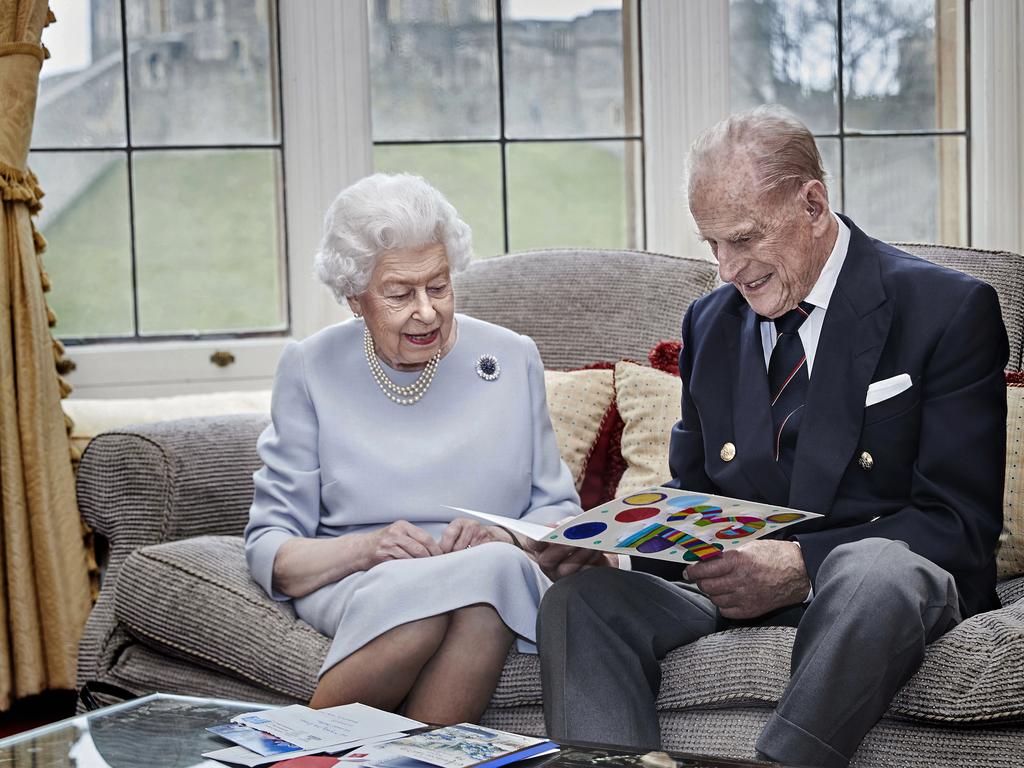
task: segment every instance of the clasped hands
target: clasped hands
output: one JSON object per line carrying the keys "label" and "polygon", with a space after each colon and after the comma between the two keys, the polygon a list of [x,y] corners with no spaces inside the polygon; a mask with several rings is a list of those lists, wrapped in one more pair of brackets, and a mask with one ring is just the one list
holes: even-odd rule
{"label": "clasped hands", "polygon": [[450,522],[443,532],[440,541],[436,541],[427,531],[405,520],[399,520],[371,534],[375,539],[371,561],[373,565],[388,560],[419,558],[444,554],[491,541],[511,542],[510,534],[495,526],[487,526],[468,518],[457,518]]}

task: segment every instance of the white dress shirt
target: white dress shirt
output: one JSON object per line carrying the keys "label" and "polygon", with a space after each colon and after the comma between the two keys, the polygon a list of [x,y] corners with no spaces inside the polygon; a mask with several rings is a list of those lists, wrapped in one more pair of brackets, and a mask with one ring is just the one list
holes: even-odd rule
{"label": "white dress shirt", "polygon": [[[816,351],[827,308],[846,257],[850,240],[850,229],[834,212],[830,211],[838,226],[838,234],[832,250],[815,284],[804,300],[815,307],[799,328],[798,332],[805,352],[809,379],[811,374]],[[766,369],[768,369],[772,352],[777,339],[777,331],[772,320],[761,321],[760,326]],[[813,599],[813,585],[803,602],[808,603]]]}
{"label": "white dress shirt", "polygon": [[[830,211],[838,225],[838,234],[832,250],[815,284],[804,301],[814,305],[814,309],[800,327],[798,331],[807,359],[808,378],[812,373],[816,350],[828,305],[847,254],[850,238],[850,230],[840,218]],[[777,338],[777,333],[773,320],[761,321],[760,326],[766,370]]]}

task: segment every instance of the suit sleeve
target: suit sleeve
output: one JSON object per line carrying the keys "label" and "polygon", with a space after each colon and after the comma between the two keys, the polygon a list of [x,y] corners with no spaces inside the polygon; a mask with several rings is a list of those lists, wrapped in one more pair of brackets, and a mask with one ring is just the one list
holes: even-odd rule
{"label": "suit sleeve", "polygon": [[542,362],[535,343],[528,337],[523,337],[526,347],[527,370],[529,387],[532,442],[532,481],[530,505],[521,518],[538,523],[553,523],[563,518],[578,515],[581,511],[579,497],[570,471],[560,455],[547,404]]}
{"label": "suit sleeve", "polygon": [[824,558],[837,546],[872,536],[903,541],[913,550],[955,575],[986,568],[991,562],[1001,528],[1006,434],[1006,393],[1003,373],[1008,357],[1007,338],[995,292],[989,285],[977,284],[956,309],[925,368],[921,379],[922,395],[918,452],[913,466],[909,503],[895,513],[867,523],[797,535],[812,582]]}
{"label": "suit sleeve", "polygon": [[272,422],[259,437],[257,449],[264,466],[254,474],[254,497],[250,511],[250,518],[244,534],[246,557],[253,578],[274,600],[288,600],[288,596],[274,590],[272,586],[273,566],[277,551],[284,542],[293,537],[314,537],[319,523],[320,507],[320,470],[318,446],[319,429],[315,411],[306,388],[302,350],[294,340],[286,346],[279,363],[273,388],[271,407]]}
{"label": "suit sleeve", "polygon": [[672,480],[665,484],[670,487],[701,492],[715,493],[714,485],[705,471],[705,457],[703,433],[700,417],[691,395],[690,386],[694,363],[692,322],[694,309],[692,304],[684,316],[682,331],[682,341],[679,359],[679,371],[682,384],[681,407],[681,418],[672,428],[669,450],[669,464]]}

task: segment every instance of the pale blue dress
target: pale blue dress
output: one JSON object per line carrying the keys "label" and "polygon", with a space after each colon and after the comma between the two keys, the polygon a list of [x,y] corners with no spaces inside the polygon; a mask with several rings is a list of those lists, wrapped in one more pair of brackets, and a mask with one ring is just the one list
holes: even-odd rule
{"label": "pale blue dress", "polygon": [[[579,500],[568,468],[560,458],[547,407],[542,362],[531,338],[458,314],[456,344],[439,363],[434,380],[421,401],[411,406],[396,405],[381,392],[364,357],[362,320],[352,320],[328,328],[300,342],[291,342],[282,353],[273,389],[272,422],[259,438],[258,451],[265,466],[254,474],[255,491],[245,538],[247,560],[254,579],[276,600],[290,599],[272,588],[272,566],[279,547],[292,536],[325,538],[372,531],[404,518],[439,538],[446,525],[459,514],[445,504],[544,523],[580,513]],[[531,650],[538,604],[550,581],[524,552],[511,544],[494,542],[441,556],[385,562],[294,600],[296,614],[333,640],[320,674],[379,635],[404,623],[479,603],[491,604],[520,640],[520,650]],[[500,376],[487,382],[476,371],[478,357],[492,354],[500,364]],[[404,386],[419,375],[385,368],[392,380]]]}

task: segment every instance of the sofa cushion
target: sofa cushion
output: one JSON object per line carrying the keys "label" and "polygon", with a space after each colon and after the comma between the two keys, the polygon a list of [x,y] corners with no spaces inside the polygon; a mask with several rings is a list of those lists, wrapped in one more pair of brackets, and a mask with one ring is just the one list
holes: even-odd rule
{"label": "sofa cushion", "polygon": [[457,310],[530,336],[536,343],[546,368],[577,369],[595,361],[614,361],[624,358],[641,359],[659,338],[678,337],[682,315],[692,301],[716,286],[717,266],[707,260],[676,257],[646,252],[611,250],[562,249],[526,252],[474,261],[467,270],[453,277]]}
{"label": "sofa cushion", "polygon": [[113,609],[117,620],[145,645],[296,699],[308,700],[315,686],[316,674],[329,646],[329,640],[296,616],[290,602],[273,602],[249,576],[241,537],[207,536],[141,548],[130,555],[120,570]]}
{"label": "sofa cushion", "polygon": [[[977,615],[957,627],[928,648],[921,668],[896,696],[889,710],[889,716],[932,722],[960,724],[1024,720],[1024,644],[1019,641],[1024,634],[1024,603],[1016,603],[1000,610]],[[787,627],[761,627],[729,630],[704,637],[687,646],[669,652],[662,664],[663,677],[657,705],[660,710],[685,710],[719,708],[753,704],[774,707],[788,680],[795,629]],[[537,657],[521,655],[506,667],[492,706],[515,707],[542,702]]]}
{"label": "sofa cushion", "polygon": [[681,383],[679,377],[627,361],[616,363],[615,373],[616,405],[624,423],[621,442],[621,451],[626,467],[616,491],[618,497],[664,482],[669,479],[668,456],[669,441],[672,427],[679,418],[680,411]]}
{"label": "sofa cushion", "polygon": [[614,401],[613,371],[609,369],[591,369],[566,372],[549,370],[544,373],[546,393],[550,415],[561,457],[567,464],[574,479],[576,489],[580,490],[583,484],[588,462],[596,444],[606,415]]}

